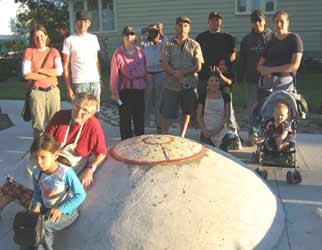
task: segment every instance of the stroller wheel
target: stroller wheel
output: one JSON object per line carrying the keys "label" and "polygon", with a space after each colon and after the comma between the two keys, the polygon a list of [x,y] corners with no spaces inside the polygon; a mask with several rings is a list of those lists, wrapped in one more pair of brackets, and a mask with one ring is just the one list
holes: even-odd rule
{"label": "stroller wheel", "polygon": [[293,176],[293,172],[291,171],[287,171],[286,178],[287,183],[289,184],[293,184],[294,182]]}
{"label": "stroller wheel", "polygon": [[295,170],[293,174],[294,183],[297,184],[301,183],[302,181],[302,177],[299,171],[297,170]]}

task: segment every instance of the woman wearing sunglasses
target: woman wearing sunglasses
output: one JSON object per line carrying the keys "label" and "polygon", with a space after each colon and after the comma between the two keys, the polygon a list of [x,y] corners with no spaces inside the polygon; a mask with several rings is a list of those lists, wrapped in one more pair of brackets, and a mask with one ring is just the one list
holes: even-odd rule
{"label": "woman wearing sunglasses", "polygon": [[[121,139],[123,140],[134,136],[138,136],[144,134],[144,114],[145,110],[144,97],[144,90],[146,86],[146,62],[144,54],[140,48],[136,46],[137,36],[132,26],[127,26],[123,28],[122,37],[122,46],[116,49],[113,55],[111,63],[110,86],[112,94],[112,99],[118,103],[119,107],[120,131]],[[134,127],[134,134],[132,130],[132,120]]]}

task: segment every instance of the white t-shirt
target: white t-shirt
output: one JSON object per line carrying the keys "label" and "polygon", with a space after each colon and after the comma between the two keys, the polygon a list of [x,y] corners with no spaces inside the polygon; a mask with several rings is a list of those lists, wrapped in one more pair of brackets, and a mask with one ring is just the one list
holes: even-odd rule
{"label": "white t-shirt", "polygon": [[97,36],[89,33],[85,33],[84,35],[80,36],[74,34],[65,39],[62,52],[63,53],[70,56],[71,72],[72,78],[72,82],[75,83],[98,82],[100,79],[96,63],[97,53],[100,49]]}

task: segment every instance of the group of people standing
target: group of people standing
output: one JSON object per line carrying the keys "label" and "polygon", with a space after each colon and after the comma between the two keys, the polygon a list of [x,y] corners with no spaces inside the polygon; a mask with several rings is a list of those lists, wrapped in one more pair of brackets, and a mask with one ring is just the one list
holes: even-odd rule
{"label": "group of people standing", "polygon": [[89,92],[94,94],[97,99],[99,106],[101,89],[100,84],[101,79],[99,62],[97,54],[99,50],[99,44],[96,36],[87,32],[91,24],[89,15],[87,11],[78,11],[76,17],[76,33],[66,38],[61,52],[63,56],[63,63],[61,59],[60,53],[57,49],[49,47],[50,39],[44,26],[38,24],[34,26],[30,33],[30,47],[25,50],[23,58],[23,69],[22,70],[24,78],[28,81],[28,85],[31,90],[30,99],[31,103],[32,123],[34,139],[45,131],[45,125],[56,112],[60,110],[60,94],[57,77],[64,74],[68,96],[73,100],[77,93]]}
{"label": "group of people standing", "polygon": [[[276,12],[273,17],[274,33],[267,27],[264,12],[260,10],[255,10],[250,14],[251,32],[241,40],[239,57],[236,61],[237,50],[234,37],[222,29],[222,15],[217,11],[211,12],[208,17],[208,30],[198,35],[195,40],[189,37],[192,21],[187,15],[176,18],[175,28],[176,36],[172,39],[166,39],[163,33],[158,32],[157,24],[148,26],[148,41],[137,42],[138,36],[132,27],[128,26],[124,28],[122,35],[122,46],[116,50],[112,58],[110,83],[113,99],[119,103],[120,124],[121,138],[125,139],[133,135],[140,135],[144,133],[144,126],[150,119],[150,110],[152,105],[155,112],[157,131],[163,134],[167,134],[172,121],[178,118],[178,107],[182,109],[181,136],[185,136],[190,120],[195,120],[201,131],[201,141],[226,149],[227,143],[234,143],[234,149],[241,149],[241,143],[238,124],[236,120],[232,103],[232,89],[235,82],[241,83],[246,80],[248,89],[247,108],[249,115],[249,144],[255,143],[252,133],[252,106],[264,97],[267,90],[271,88],[292,91],[294,88],[296,72],[299,68],[303,51],[302,40],[298,34],[289,32],[289,17],[287,12],[283,11]],[[207,95],[211,82],[219,81],[212,90],[220,89],[215,98]],[[232,71],[232,65],[237,61],[237,78]],[[226,134],[230,140],[223,140]],[[132,119],[134,126],[134,133],[132,129]],[[147,101],[145,106],[143,98]],[[144,113],[146,120],[144,124]]]}
{"label": "group of people standing", "polygon": [[[276,85],[283,86],[295,81],[296,71],[299,67],[304,46],[298,34],[289,32],[289,18],[287,12],[279,11],[273,17],[274,34],[267,26],[264,11],[256,10],[250,14],[251,32],[241,40],[239,57],[236,61],[237,50],[234,37],[230,34],[222,30],[222,15],[217,11],[211,12],[208,17],[208,30],[199,34],[195,40],[189,37],[191,26],[191,19],[186,16],[177,17],[175,25],[176,36],[170,40],[164,35],[162,23],[153,24],[141,30],[148,35],[139,41],[139,36],[131,26],[124,27],[121,37],[122,45],[116,49],[112,57],[110,75],[110,87],[113,101],[117,101],[120,121],[120,134],[122,140],[144,134],[144,128],[149,125],[153,114],[158,133],[167,134],[172,121],[177,119],[180,106],[182,111],[181,136],[185,136],[190,120],[196,121],[201,130],[201,139],[210,142],[211,137],[217,135],[221,128],[227,128],[234,133],[237,149],[241,148],[238,124],[234,113],[232,91],[235,82],[241,83],[246,80],[248,89],[247,108],[249,115],[249,144],[254,142],[251,134],[252,114],[251,106],[266,94],[263,90]],[[65,39],[62,51],[63,64],[59,57],[59,52],[54,49],[49,49],[49,59],[45,58],[49,38],[44,30],[35,30],[31,37],[36,49],[27,49],[24,58],[24,76],[31,81],[34,136],[44,131],[44,124],[59,108],[59,89],[55,87],[57,83],[57,75],[64,73],[68,95],[72,100],[76,93],[89,91],[97,97],[99,103],[101,88],[101,76],[98,56],[99,44],[96,36],[87,32],[91,24],[91,17],[87,11],[81,10],[76,14],[76,33]],[[230,109],[214,109],[203,100],[207,91],[208,79],[212,75],[218,78],[221,93],[229,94]],[[204,116],[209,114],[222,120],[225,112],[230,112],[224,116],[229,117],[228,123],[209,124]],[[237,60],[237,78],[232,71],[232,66]],[[47,67],[39,67],[43,63],[52,63]],[[30,50],[36,51],[32,60]],[[39,38],[38,32],[44,36],[43,41]],[[198,104],[202,105],[197,114]]]}
{"label": "group of people standing", "polygon": [[[30,37],[31,48],[26,48],[23,59],[23,74],[31,89],[32,124],[34,139],[31,149],[37,167],[33,169],[34,191],[24,188],[9,177],[0,190],[0,209],[15,200],[25,207],[32,202],[32,209],[37,212],[50,209],[54,203],[53,194],[57,195],[68,189],[72,194],[52,210],[46,229],[45,249],[53,249],[53,233],[71,224],[77,217],[77,207],[84,201],[86,194],[83,188],[87,189],[93,184],[93,173],[106,157],[107,149],[103,130],[95,115],[99,110],[101,87],[101,75],[98,57],[99,45],[97,37],[87,32],[91,24],[89,12],[83,10],[76,12],[76,32],[65,39],[62,50],[62,61],[58,50],[48,47],[49,39],[46,29],[41,25],[36,25],[31,32]],[[138,42],[139,36],[131,26],[126,26],[122,31],[122,45],[116,49],[111,60],[110,87],[113,100],[117,102],[120,120],[120,134],[122,140],[144,134],[144,128],[153,113],[158,133],[167,134],[172,121],[178,118],[180,106],[182,115],[181,136],[185,136],[190,120],[195,120],[201,130],[200,141],[225,149],[233,142],[240,148],[239,128],[235,118],[232,102],[232,90],[235,79],[232,66],[236,59],[237,50],[233,36],[221,30],[222,17],[218,11],[212,11],[208,17],[208,30],[198,35],[195,40],[189,37],[192,21],[186,16],[177,17],[175,24],[176,37],[169,39],[164,35],[161,23],[152,24],[141,32],[147,34],[146,38]],[[299,68],[303,51],[303,44],[298,34],[289,32],[289,17],[286,11],[278,11],[273,17],[274,33],[267,28],[264,13],[257,9],[250,16],[251,32],[242,39],[237,74],[237,82],[242,82],[246,76],[248,91],[248,106],[249,114],[253,104],[259,100],[267,89],[284,89],[291,92],[294,88],[296,72]],[[72,100],[72,110],[60,110],[60,95],[57,77],[64,74],[68,95]],[[257,143],[250,131],[250,142]],[[72,169],[65,166],[73,167],[79,175],[78,179]]]}

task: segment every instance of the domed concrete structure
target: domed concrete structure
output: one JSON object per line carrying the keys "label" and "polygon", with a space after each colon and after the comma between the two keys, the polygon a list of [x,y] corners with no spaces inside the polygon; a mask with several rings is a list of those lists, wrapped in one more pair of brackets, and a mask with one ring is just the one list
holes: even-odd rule
{"label": "domed concrete structure", "polygon": [[284,214],[279,202],[264,182],[252,171],[246,168],[242,163],[219,150],[212,148],[206,148],[202,145],[187,139],[166,135],[146,135],[122,141],[111,150],[111,156],[97,172],[95,179],[95,186],[88,193],[87,199],[81,209],[81,216],[74,225],[60,234],[57,238],[57,250],[86,250],[90,249],[101,250],[111,249],[118,250],[162,250],[167,249],[184,250],[188,249],[195,250],[237,250],[261,250],[272,249],[277,242],[283,230],[284,224]]}

